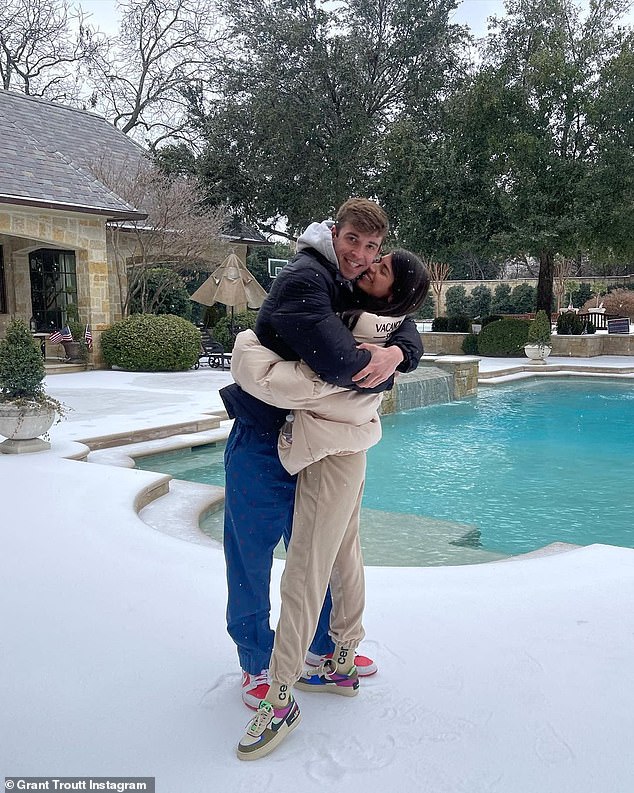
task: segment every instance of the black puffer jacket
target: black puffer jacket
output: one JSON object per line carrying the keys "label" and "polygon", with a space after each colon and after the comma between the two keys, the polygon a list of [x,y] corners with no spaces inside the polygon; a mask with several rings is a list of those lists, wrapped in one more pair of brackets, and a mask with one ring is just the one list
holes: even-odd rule
{"label": "black puffer jacket", "polygon": [[[362,307],[363,292],[352,290],[350,283],[342,278],[336,266],[316,250],[309,248],[299,252],[277,277],[267,298],[258,313],[255,331],[261,343],[287,360],[303,360],[326,382],[345,387],[357,388],[351,378],[369,363],[372,354],[365,350],[359,350],[352,334],[343,323],[337,313],[353,307]],[[265,431],[276,430],[282,425],[286,412],[266,405],[233,384],[219,391],[229,416],[239,418]],[[407,372],[416,368],[423,351],[420,336],[412,320],[406,319],[389,340],[388,345],[398,345],[403,352],[404,360],[398,367],[398,371]],[[393,387],[393,377],[375,388],[361,390],[378,393]]]}

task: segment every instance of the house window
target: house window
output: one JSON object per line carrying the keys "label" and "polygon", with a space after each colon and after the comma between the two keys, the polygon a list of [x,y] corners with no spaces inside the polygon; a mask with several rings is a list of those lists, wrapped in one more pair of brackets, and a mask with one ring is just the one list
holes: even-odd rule
{"label": "house window", "polygon": [[69,317],[69,308],[77,306],[76,264],[74,251],[68,251],[52,249],[39,249],[29,254],[32,308],[33,316],[38,332],[50,332],[65,325]]}
{"label": "house window", "polygon": [[7,312],[6,296],[5,275],[4,269],[3,250],[2,246],[0,246],[0,314],[6,314]]}

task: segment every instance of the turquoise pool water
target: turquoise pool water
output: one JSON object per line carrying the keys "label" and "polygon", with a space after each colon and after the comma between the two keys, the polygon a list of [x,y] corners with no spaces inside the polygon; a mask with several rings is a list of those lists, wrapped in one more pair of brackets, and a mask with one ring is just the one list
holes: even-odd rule
{"label": "turquoise pool water", "polygon": [[529,551],[556,540],[585,545],[596,542],[634,547],[634,382],[547,380],[541,379],[511,386],[482,388],[477,398],[390,416],[383,419],[384,440],[370,451],[365,506],[464,522],[476,526],[480,531],[483,547],[511,554]]}
{"label": "turquoise pool water", "polygon": [[[365,558],[368,564],[441,564],[489,558],[530,551],[557,540],[584,545],[597,542],[634,547],[634,382],[604,380],[539,379],[506,386],[481,388],[477,398],[382,417],[384,436],[380,444],[369,451],[362,531]],[[223,485],[222,446],[161,455],[137,461],[140,467],[170,473],[178,478]],[[219,536],[218,516],[210,519],[211,533]]]}

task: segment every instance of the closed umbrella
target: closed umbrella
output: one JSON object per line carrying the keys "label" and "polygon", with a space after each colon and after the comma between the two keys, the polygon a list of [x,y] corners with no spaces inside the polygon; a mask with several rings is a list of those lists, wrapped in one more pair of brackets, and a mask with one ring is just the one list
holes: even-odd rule
{"label": "closed umbrella", "polygon": [[235,253],[230,253],[227,257],[211,274],[207,279],[192,295],[191,299],[209,307],[218,302],[231,307],[246,305],[252,308],[257,308],[261,306],[267,294],[255,278],[243,264]]}
{"label": "closed umbrella", "polygon": [[191,295],[191,299],[203,305],[210,306],[216,303],[220,303],[231,307],[231,325],[233,334],[233,315],[235,307],[246,305],[252,308],[259,308],[267,297],[267,293],[243,264],[236,254],[232,252],[211,274],[203,284]]}

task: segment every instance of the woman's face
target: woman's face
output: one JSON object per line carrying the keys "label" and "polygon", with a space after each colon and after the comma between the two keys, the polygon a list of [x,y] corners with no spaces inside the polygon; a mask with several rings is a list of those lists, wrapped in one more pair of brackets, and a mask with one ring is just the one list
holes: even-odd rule
{"label": "woman's face", "polygon": [[394,277],[392,267],[392,254],[387,254],[382,257],[378,263],[373,263],[359,279],[356,283],[360,289],[370,296],[377,299],[391,298],[394,281]]}

